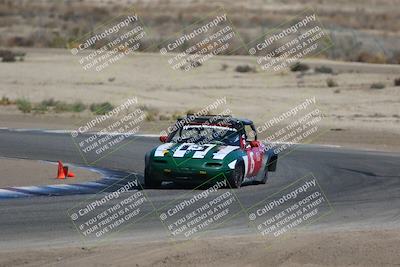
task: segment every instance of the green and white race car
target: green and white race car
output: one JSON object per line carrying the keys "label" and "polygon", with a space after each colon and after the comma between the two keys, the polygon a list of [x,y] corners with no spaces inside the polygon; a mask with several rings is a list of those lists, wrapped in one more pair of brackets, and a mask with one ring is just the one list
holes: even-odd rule
{"label": "green and white race car", "polygon": [[145,172],[144,179],[146,188],[155,188],[160,186],[163,181],[181,182],[187,182],[199,184],[219,182],[226,179],[232,188],[239,188],[243,182],[251,181],[257,183],[265,184],[268,178],[268,172],[276,170],[278,155],[271,150],[267,150],[265,145],[257,140],[257,133],[252,121],[245,119],[240,119],[229,116],[207,116],[197,117],[193,115],[189,115],[180,119],[170,128],[170,135],[160,136],[160,141],[164,143],[148,152],[145,157]]}

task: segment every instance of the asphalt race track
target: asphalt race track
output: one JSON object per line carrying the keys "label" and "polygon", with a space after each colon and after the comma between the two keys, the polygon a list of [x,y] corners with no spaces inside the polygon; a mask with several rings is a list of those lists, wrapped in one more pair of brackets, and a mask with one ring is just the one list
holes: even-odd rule
{"label": "asphalt race track", "polygon": [[[310,229],[331,230],[346,228],[356,228],[371,227],[376,228],[398,226],[400,222],[400,154],[368,151],[361,151],[317,145],[297,145],[292,152],[279,159],[277,172],[270,175],[266,185],[249,185],[235,191],[243,206],[248,207],[253,205],[255,199],[263,199],[300,178],[311,173],[317,180],[333,208],[331,213],[310,225]],[[10,249],[14,246],[56,245],[68,242],[79,243],[81,240],[70,219],[67,214],[68,209],[88,199],[88,195],[73,195],[52,197],[42,196],[38,197],[0,200],[0,246]],[[70,163],[85,164],[73,143],[69,134],[63,133],[47,133],[36,131],[18,131],[0,130],[0,156],[4,157],[49,160],[53,161],[60,160]],[[154,206],[146,205],[148,216],[136,223],[131,225],[111,238],[117,239],[132,238],[138,240],[154,240],[168,237],[154,209],[186,193],[195,195],[196,191],[167,184],[160,190],[144,190],[151,199]],[[147,137],[135,137],[135,140],[103,159],[96,162],[94,166],[109,169],[142,174],[144,166],[144,153],[160,143],[157,138]],[[247,215],[243,214],[234,218],[215,230],[221,235],[229,235],[244,234],[249,232]]]}

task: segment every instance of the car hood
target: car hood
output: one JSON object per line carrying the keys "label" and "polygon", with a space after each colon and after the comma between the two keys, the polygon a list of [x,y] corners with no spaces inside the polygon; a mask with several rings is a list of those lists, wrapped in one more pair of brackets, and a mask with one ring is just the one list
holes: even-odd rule
{"label": "car hood", "polygon": [[166,143],[161,145],[156,148],[154,153],[154,157],[160,157],[171,156],[175,158],[181,158],[204,159],[210,159],[223,160],[227,155],[236,150],[241,148],[238,146],[233,146],[210,144],[200,144],[202,145],[191,143]]}

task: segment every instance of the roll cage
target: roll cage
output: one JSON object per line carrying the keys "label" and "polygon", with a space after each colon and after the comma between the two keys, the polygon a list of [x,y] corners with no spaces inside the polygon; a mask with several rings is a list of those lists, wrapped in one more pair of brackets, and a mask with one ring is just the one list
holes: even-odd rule
{"label": "roll cage", "polygon": [[229,115],[213,115],[197,116],[193,114],[188,114],[184,117],[178,118],[173,128],[174,130],[168,135],[167,142],[171,141],[172,137],[185,126],[190,125],[209,125],[227,127],[236,129],[240,136],[244,135],[244,138],[247,139],[248,135],[246,132],[245,126],[250,126],[254,136],[254,140],[257,140],[257,132],[253,123],[252,120],[235,118]]}

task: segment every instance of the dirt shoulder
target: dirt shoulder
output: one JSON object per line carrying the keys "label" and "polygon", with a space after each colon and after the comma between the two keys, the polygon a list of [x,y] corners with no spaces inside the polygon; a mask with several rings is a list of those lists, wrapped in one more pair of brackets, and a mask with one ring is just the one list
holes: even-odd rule
{"label": "dirt shoulder", "polygon": [[102,176],[100,174],[83,168],[74,167],[69,165],[69,171],[72,171],[76,176],[75,178],[61,179],[56,179],[58,165],[42,161],[38,161],[17,159],[0,158],[0,187],[19,186],[45,185],[54,184],[65,184],[82,182],[87,181],[93,181],[98,179]]}
{"label": "dirt shoulder", "polygon": [[370,230],[316,233],[312,232],[293,233],[284,238],[262,240],[258,237],[252,236],[228,237],[194,240],[173,244],[169,242],[125,243],[112,243],[101,246],[85,247],[40,248],[24,250],[0,251],[0,266],[104,266],[108,265],[121,266],[255,266],[393,266],[400,263],[400,256],[397,251],[400,244],[400,230]]}

